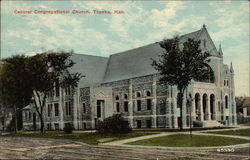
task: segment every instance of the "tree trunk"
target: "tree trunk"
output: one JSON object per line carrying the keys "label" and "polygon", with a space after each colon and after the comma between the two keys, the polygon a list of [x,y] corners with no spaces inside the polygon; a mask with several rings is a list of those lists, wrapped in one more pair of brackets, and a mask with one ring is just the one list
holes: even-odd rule
{"label": "tree trunk", "polygon": [[44,133],[44,124],[42,114],[40,117],[40,125],[41,123],[40,132],[43,133]]}
{"label": "tree trunk", "polygon": [[15,113],[15,133],[17,133],[17,110],[16,105],[14,105]]}

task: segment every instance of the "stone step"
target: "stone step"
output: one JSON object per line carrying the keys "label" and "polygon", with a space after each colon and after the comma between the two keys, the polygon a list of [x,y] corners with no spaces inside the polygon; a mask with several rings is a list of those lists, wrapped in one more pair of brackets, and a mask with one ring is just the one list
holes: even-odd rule
{"label": "stone step", "polygon": [[203,121],[194,121],[194,124],[198,125],[196,126],[199,127],[220,127],[224,126],[224,125],[215,120],[207,120]]}

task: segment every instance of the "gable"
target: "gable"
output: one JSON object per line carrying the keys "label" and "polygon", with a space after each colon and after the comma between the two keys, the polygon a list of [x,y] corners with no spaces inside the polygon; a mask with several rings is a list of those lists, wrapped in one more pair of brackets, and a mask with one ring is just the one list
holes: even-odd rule
{"label": "gable", "polygon": [[[202,28],[200,34],[199,32],[198,38],[201,42],[201,46],[202,50],[209,52],[212,56],[220,57],[220,55],[219,55],[215,45],[214,44],[207,30],[205,29],[207,28]],[[204,43],[205,41],[205,45]]]}

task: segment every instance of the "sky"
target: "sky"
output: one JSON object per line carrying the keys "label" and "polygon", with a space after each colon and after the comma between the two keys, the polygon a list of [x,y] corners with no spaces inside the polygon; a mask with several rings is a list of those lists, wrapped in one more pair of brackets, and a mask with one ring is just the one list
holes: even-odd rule
{"label": "sky", "polygon": [[[224,54],[224,63],[229,65],[231,61],[234,67],[235,75],[236,96],[249,96],[249,1],[221,1],[122,1],[22,1],[1,1],[1,54],[3,58],[18,54],[34,55],[45,50],[56,49],[68,51],[73,49],[75,53],[102,56],[108,57],[111,54],[117,53],[159,41],[165,38],[170,38],[177,34],[184,34],[199,30],[204,23],[217,49],[220,43]],[[49,14],[36,13],[39,11],[67,11],[70,13]],[[99,11],[105,11],[106,13],[97,14],[94,10]],[[76,11],[83,11],[83,13],[73,14],[74,9]],[[19,13],[24,11],[27,13]],[[121,11],[117,13],[113,11]],[[107,13],[109,10],[111,14]]]}

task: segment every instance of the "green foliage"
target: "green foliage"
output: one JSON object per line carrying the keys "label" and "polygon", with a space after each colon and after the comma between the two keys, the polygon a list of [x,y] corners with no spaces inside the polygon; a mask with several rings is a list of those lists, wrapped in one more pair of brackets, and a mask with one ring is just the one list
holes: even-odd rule
{"label": "green foliage", "polygon": [[165,51],[160,57],[159,61],[153,60],[152,64],[155,68],[155,69],[159,71],[161,76],[160,81],[161,82],[168,85],[176,85],[180,91],[188,86],[192,79],[199,80],[199,81],[203,80],[208,79],[211,71],[209,65],[207,64],[209,55],[208,51],[203,53],[202,52],[199,46],[200,46],[200,42],[193,39],[188,39],[183,45],[181,50],[180,38],[177,36],[172,39],[166,39],[158,43]]}
{"label": "green foliage", "polygon": [[114,134],[121,133],[127,133],[131,132],[131,128],[127,120],[126,122],[123,117],[119,114],[115,114],[112,116],[107,118],[102,121],[98,121],[97,124],[97,132],[100,133],[110,133]]}
{"label": "green foliage", "polygon": [[[161,84],[176,86],[179,92],[178,97],[179,101],[177,102],[180,107],[180,117],[182,120],[182,109],[183,95],[185,90],[190,83],[192,79],[200,81],[210,79],[214,80],[213,72],[207,63],[209,62],[208,58],[210,54],[207,52],[203,52],[200,48],[200,42],[190,38],[182,44],[180,42],[180,37],[176,36],[171,39],[165,39],[158,44],[165,50],[159,57],[159,61],[153,60],[152,66],[157,70],[158,70],[161,76],[159,80]],[[180,128],[182,131],[182,121],[180,121]]]}
{"label": "green foliage", "polygon": [[36,110],[40,118],[41,126],[42,133],[44,128],[43,119],[43,110],[45,106],[45,103],[47,92],[54,90],[54,84],[59,80],[59,85],[62,87],[67,87],[69,86],[73,88],[77,86],[78,82],[82,77],[80,73],[69,73],[68,69],[74,65],[74,62],[69,58],[73,52],[55,51],[46,51],[46,52],[29,57],[23,56],[14,56],[3,60],[3,64],[1,68],[0,75],[0,98],[5,100],[5,102],[12,103],[17,106],[21,103],[26,105],[21,105],[23,107],[33,101],[35,105]]}

